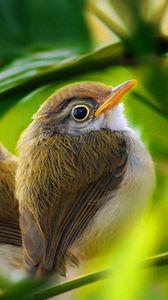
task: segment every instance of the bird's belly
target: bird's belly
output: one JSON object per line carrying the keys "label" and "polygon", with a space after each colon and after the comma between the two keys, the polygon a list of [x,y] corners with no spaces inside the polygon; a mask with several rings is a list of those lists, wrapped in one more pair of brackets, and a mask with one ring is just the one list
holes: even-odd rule
{"label": "bird's belly", "polygon": [[129,225],[131,221],[135,220],[136,216],[141,214],[146,206],[150,199],[154,184],[154,172],[153,163],[150,154],[134,132],[130,129],[129,133],[130,145],[130,149],[128,157],[127,169],[122,182],[118,189],[109,194],[108,193],[106,204],[96,214],[93,221],[89,224],[84,233],[82,238],[73,246],[73,252],[78,256],[90,257],[107,249],[114,239],[118,232],[120,232],[123,227],[126,228],[126,225]]}

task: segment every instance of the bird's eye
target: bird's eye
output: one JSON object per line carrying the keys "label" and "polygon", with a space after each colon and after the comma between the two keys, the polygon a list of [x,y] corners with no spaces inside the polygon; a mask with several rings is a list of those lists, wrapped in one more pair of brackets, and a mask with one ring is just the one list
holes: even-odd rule
{"label": "bird's eye", "polygon": [[78,105],[73,108],[71,113],[73,118],[74,118],[74,120],[78,121],[78,122],[86,120],[90,113],[90,112],[89,108],[85,105]]}

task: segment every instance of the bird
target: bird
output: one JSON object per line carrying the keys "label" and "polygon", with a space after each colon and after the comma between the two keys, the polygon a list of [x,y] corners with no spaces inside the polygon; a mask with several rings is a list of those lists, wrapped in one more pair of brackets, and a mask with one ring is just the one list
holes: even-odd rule
{"label": "bird", "polygon": [[79,261],[88,257],[93,244],[101,244],[102,248],[110,242],[117,231],[134,216],[138,217],[146,205],[152,193],[155,180],[153,161],[149,152],[141,140],[136,130],[131,128],[124,113],[124,107],[120,100],[136,85],[136,80],[131,79],[113,87],[98,82],[84,81],[67,85],[54,92],[40,107],[33,117],[32,121],[22,134],[18,143],[18,165],[16,173],[16,197],[18,201],[24,260],[25,268],[28,275],[37,278],[42,278],[54,272],[66,276],[68,260],[78,265]]}

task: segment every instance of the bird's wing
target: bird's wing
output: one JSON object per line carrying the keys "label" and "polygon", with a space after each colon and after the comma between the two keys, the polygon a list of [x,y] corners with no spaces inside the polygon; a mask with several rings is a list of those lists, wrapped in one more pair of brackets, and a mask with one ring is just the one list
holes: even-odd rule
{"label": "bird's wing", "polygon": [[0,244],[8,244],[16,246],[22,246],[22,241],[20,229],[18,223],[7,223],[10,221],[4,222],[6,221],[1,222],[0,220]]}
{"label": "bird's wing", "polygon": [[86,228],[92,221],[97,211],[107,202],[109,193],[112,201],[112,192],[117,189],[122,180],[126,165],[126,158],[120,166],[116,172],[116,173],[113,172],[105,174],[103,178],[89,184],[78,197],[68,214],[64,222],[63,230],[62,230],[60,238],[55,256],[55,260],[56,268],[59,263],[63,258],[67,250],[78,238],[82,236]]}

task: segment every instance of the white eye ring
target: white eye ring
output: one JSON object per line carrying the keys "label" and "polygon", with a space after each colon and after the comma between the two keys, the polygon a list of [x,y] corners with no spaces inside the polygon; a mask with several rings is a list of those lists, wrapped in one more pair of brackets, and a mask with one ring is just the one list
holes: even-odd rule
{"label": "white eye ring", "polygon": [[[90,113],[90,110],[87,105],[80,104],[82,105],[77,105],[73,107],[71,114],[74,120],[78,122],[82,122],[86,120],[88,117]],[[81,117],[79,113],[79,118],[77,118],[77,109],[80,108],[78,109],[82,108],[80,109],[84,108],[86,111],[86,115],[84,115],[83,119],[81,114]]]}

